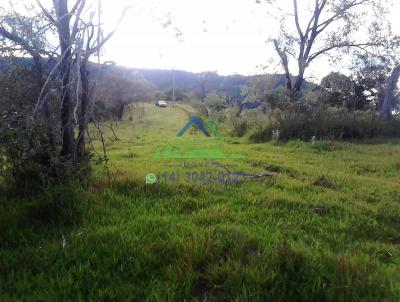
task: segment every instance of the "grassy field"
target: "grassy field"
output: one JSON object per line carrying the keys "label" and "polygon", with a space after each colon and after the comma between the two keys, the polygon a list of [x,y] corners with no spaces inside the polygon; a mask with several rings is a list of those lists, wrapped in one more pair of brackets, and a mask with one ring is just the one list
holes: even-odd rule
{"label": "grassy field", "polygon": [[[244,159],[155,159],[156,150],[175,140],[176,134],[194,110],[188,105],[175,105],[164,109],[143,104],[142,109],[126,113],[126,121],[113,125],[118,141],[107,128],[106,135],[110,158],[112,183],[109,187],[102,171],[98,171],[97,180],[88,192],[77,192],[64,188],[32,198],[22,198],[0,205],[0,301],[310,301],[400,301],[400,141],[342,142],[318,141],[314,143],[295,141],[283,143],[249,144],[245,138],[233,138],[228,135],[226,125],[220,127],[222,138],[217,147],[226,155],[241,153]],[[212,165],[216,163],[235,166],[229,170],[255,174],[273,171],[277,175],[244,180],[239,183],[227,179],[225,168]],[[144,184],[147,173],[159,173],[164,183]],[[62,211],[53,204],[60,199],[65,204],[74,204]],[[202,180],[202,172],[225,176]],[[186,135],[182,140],[201,137],[200,133]]]}

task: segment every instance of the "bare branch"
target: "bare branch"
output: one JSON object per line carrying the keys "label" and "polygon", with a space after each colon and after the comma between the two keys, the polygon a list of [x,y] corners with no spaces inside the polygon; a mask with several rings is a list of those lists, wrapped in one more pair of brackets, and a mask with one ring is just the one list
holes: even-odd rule
{"label": "bare branch", "polygon": [[85,56],[85,60],[86,60],[92,55],[100,50],[114,34],[122,21],[128,9],[126,6],[116,26],[105,38],[100,41],[97,41],[97,45],[87,50],[86,51]]}
{"label": "bare branch", "polygon": [[294,14],[296,27],[301,41],[302,40],[304,39],[304,36],[300,26],[299,20],[298,5],[297,0],[293,0],[294,10]]}
{"label": "bare branch", "polygon": [[307,59],[311,51],[313,44],[315,40],[318,35],[317,28],[318,30],[318,25],[320,16],[327,2],[327,0],[322,0],[321,4],[320,6],[318,1],[316,1],[316,5],[314,11],[314,15],[312,19],[314,20],[313,26],[311,30],[311,34],[308,40],[307,41],[307,46],[305,50],[305,52],[302,59],[307,62]]}
{"label": "bare branch", "polygon": [[332,50],[335,49],[350,47],[356,47],[365,51],[367,50],[363,47],[367,47],[380,46],[380,44],[368,43],[357,43],[351,42],[353,43],[347,42],[343,42],[345,43],[336,44],[326,47],[320,50],[309,56],[307,63],[308,64],[312,61],[319,56]]}
{"label": "bare branch", "polygon": [[[74,13],[75,10],[77,10],[78,6],[82,4],[81,3],[82,1],[85,2],[84,0],[77,0],[75,4],[71,10],[71,13]],[[86,4],[83,4],[83,5],[84,6]]]}
{"label": "bare branch", "polygon": [[52,24],[56,24],[56,21],[55,20],[51,15],[44,7],[40,1],[41,0],[35,0],[36,2],[39,6],[44,14],[49,20]]}
{"label": "bare branch", "polygon": [[[74,23],[72,27],[71,34],[71,38],[74,40],[79,29],[78,26],[83,9],[86,3],[86,0],[77,0],[77,1],[72,11],[71,12],[77,11],[75,14],[75,19]],[[78,6],[79,4],[79,8]]]}

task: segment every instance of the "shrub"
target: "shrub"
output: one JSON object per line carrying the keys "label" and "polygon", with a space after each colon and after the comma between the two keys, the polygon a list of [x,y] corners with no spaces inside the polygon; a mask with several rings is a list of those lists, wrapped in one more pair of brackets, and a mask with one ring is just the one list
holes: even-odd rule
{"label": "shrub", "polygon": [[329,107],[303,102],[294,102],[296,103],[287,104],[286,109],[275,109],[272,114],[273,127],[279,130],[281,139],[302,139],[309,140],[314,136],[318,139],[362,139],[378,137],[396,137],[400,136],[400,121],[395,119],[388,122],[382,120],[377,112],[373,111],[349,111],[343,108],[337,108]]}
{"label": "shrub", "polygon": [[241,115],[238,116],[238,109],[234,110],[230,109],[227,114],[232,130],[231,135],[241,137],[250,132],[250,136],[249,137],[250,141],[259,142],[257,143],[268,141],[271,137],[271,122],[269,116],[265,114],[259,110],[249,110],[243,111]]}
{"label": "shrub", "polygon": [[249,127],[248,122],[246,119],[239,117],[235,118],[234,117],[231,121],[233,127],[232,134],[234,136],[242,137],[243,136],[247,133]]}
{"label": "shrub", "polygon": [[43,135],[45,131],[43,126],[39,124],[28,129],[19,123],[4,123],[4,121],[0,123],[0,180],[7,191],[14,194],[21,195],[27,195],[40,190],[47,190],[54,185],[64,183],[70,180],[77,180],[86,183],[90,176],[90,157],[88,154],[87,159],[81,159],[79,163],[73,158],[65,158],[59,155],[59,149],[49,146],[48,140],[47,136]]}
{"label": "shrub", "polygon": [[198,115],[204,115],[208,117],[209,116],[209,112],[207,108],[206,104],[205,104],[201,102],[195,101],[190,101],[192,102],[188,102],[195,110]]}
{"label": "shrub", "polygon": [[226,102],[224,99],[213,93],[212,93],[208,95],[207,96],[205,99],[205,103],[209,109],[219,112],[226,108],[227,106]]}
{"label": "shrub", "polygon": [[249,136],[249,140],[254,143],[262,143],[271,140],[273,130],[271,124],[268,124],[261,128],[256,130]]}

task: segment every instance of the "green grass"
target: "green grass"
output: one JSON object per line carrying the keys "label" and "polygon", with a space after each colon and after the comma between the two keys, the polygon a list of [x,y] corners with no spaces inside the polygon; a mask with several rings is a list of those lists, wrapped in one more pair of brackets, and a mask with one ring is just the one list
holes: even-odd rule
{"label": "green grass", "polygon": [[[109,187],[100,170],[96,183],[85,193],[64,187],[32,198],[22,198],[0,205],[0,301],[18,300],[37,301],[400,301],[400,141],[356,142],[318,141],[314,144],[297,141],[285,143],[250,144],[244,139],[231,138],[225,134],[228,129],[221,127],[223,137],[222,148],[225,153],[241,153],[247,157],[242,160],[212,160],[228,164],[237,163],[238,169],[251,173],[274,171],[279,175],[237,185],[211,184],[165,184],[145,185],[144,180],[147,173],[179,171],[183,176],[187,170],[163,165],[176,163],[184,160],[154,160],[154,150],[171,140],[186,121],[191,107],[177,105],[164,109],[145,105],[145,115],[113,125],[120,140],[114,142],[110,130],[106,131],[113,181]],[[62,210],[53,204],[59,200],[72,205]],[[62,235],[66,236],[66,247],[61,249]]]}

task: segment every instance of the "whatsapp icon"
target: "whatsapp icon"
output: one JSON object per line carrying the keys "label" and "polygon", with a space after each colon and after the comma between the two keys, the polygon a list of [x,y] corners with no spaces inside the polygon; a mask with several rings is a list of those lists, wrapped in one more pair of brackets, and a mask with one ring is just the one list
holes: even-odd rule
{"label": "whatsapp icon", "polygon": [[156,175],[152,173],[150,173],[146,175],[146,184],[152,184],[156,183],[157,179]]}

